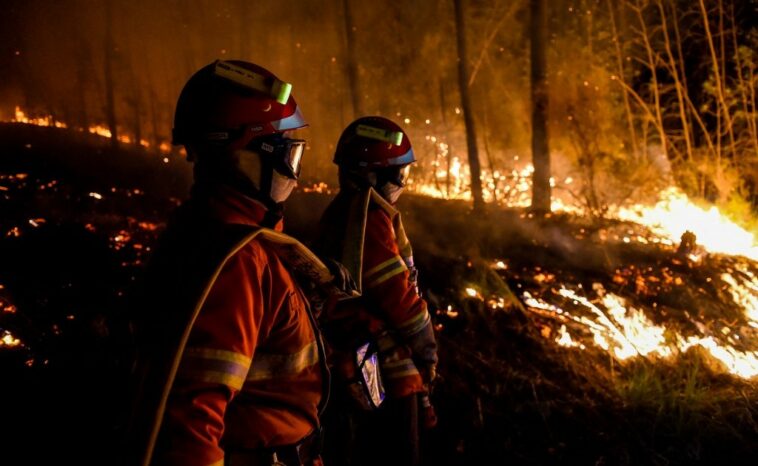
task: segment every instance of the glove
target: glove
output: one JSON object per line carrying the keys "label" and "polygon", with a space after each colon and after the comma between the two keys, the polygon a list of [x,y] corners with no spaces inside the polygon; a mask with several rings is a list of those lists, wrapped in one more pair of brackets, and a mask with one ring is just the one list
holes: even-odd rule
{"label": "glove", "polygon": [[437,377],[436,364],[429,364],[418,368],[420,374],[425,385],[430,386],[434,381]]}
{"label": "glove", "polygon": [[329,258],[325,258],[323,261],[333,276],[333,285],[346,295],[351,295],[358,291],[358,288],[352,276],[345,266],[336,260]]}

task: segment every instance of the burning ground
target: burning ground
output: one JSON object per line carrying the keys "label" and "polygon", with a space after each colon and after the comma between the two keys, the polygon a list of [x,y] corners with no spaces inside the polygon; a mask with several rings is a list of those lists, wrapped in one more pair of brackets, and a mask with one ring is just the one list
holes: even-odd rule
{"label": "burning ground", "polygon": [[[428,455],[438,464],[693,464],[725,463],[748,464],[758,451],[758,266],[750,243],[737,254],[713,244],[704,231],[695,231],[696,241],[679,245],[683,220],[653,230],[641,224],[658,209],[629,209],[616,220],[600,221],[565,213],[537,219],[521,210],[492,207],[485,217],[470,214],[468,203],[406,195],[400,204],[421,271],[421,287],[433,310],[441,348],[441,377],[434,394],[441,426],[428,435],[434,446]],[[168,214],[188,188],[188,166],[174,156],[144,152],[113,153],[90,134],[6,124],[0,128],[0,354],[3,396],[2,413],[7,445],[43,442],[51,447],[22,455],[20,449],[4,449],[2,464],[31,464],[68,457],[87,464],[103,464],[121,425],[128,360],[128,295]],[[288,203],[288,230],[307,242],[313,225],[330,198],[326,186],[304,189]],[[675,199],[664,202],[669,218],[688,207]],[[721,233],[733,247],[740,233]],[[84,423],[84,431],[69,428]]]}

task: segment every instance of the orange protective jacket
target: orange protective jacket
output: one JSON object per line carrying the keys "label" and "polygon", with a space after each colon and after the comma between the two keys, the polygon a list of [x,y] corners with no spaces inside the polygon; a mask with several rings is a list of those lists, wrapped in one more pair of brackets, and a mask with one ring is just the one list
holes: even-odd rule
{"label": "orange protective jacket", "polygon": [[341,190],[326,210],[321,220],[317,248],[326,256],[341,262],[354,277],[362,294],[361,300],[344,303],[354,308],[341,311],[355,313],[364,329],[351,328],[351,332],[372,334],[378,341],[380,352],[380,365],[387,394],[392,397],[401,397],[426,391],[419,368],[436,365],[437,361],[436,343],[426,302],[419,296],[416,285],[411,276],[413,265],[412,249],[405,233],[399,212],[371,188],[357,190],[348,188]]}
{"label": "orange protective jacket", "polygon": [[[195,195],[180,211],[174,224],[170,225],[156,254],[146,296],[150,301],[141,314],[141,352],[137,365],[138,392],[131,429],[130,451],[134,465],[200,466],[223,465],[224,450],[265,448],[296,443],[319,426],[318,417],[325,379],[323,350],[305,296],[275,243],[281,240],[302,245],[280,233],[259,228],[266,211],[263,205],[228,187],[220,186]],[[274,230],[281,231],[281,221]]]}

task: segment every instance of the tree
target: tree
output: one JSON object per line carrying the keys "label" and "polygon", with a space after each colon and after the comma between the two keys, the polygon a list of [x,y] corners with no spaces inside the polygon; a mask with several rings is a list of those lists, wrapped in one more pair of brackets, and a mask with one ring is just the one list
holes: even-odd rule
{"label": "tree", "polygon": [[475,123],[471,109],[470,95],[468,89],[468,66],[466,50],[464,13],[462,0],[454,0],[456,29],[458,77],[462,111],[465,125],[469,164],[471,177],[471,189],[475,212],[484,209],[481,180],[481,171],[478,154]]}
{"label": "tree", "polygon": [[345,32],[346,56],[347,54],[346,65],[346,70],[349,83],[352,102],[353,117],[356,118],[362,115],[361,101],[359,90],[359,75],[355,47],[355,33],[356,29],[350,3],[350,0],[343,0],[343,12]]}
{"label": "tree", "polygon": [[551,174],[547,124],[548,106],[548,88],[546,76],[547,15],[547,0],[530,0],[531,44],[530,42],[531,68],[530,80],[531,84],[532,124],[532,156],[534,169],[531,207],[533,211],[542,212],[550,212],[551,198],[550,178]]}
{"label": "tree", "polygon": [[114,148],[118,146],[118,138],[116,118],[114,90],[113,67],[115,48],[113,37],[113,2],[110,0],[105,3],[106,12],[105,35],[104,47],[105,51],[104,62],[105,85],[106,95],[106,119],[111,135],[111,144]]}

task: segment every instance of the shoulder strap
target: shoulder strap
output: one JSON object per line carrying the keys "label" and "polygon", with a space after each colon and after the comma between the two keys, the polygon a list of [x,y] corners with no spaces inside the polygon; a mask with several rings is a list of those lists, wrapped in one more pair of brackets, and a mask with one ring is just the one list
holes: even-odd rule
{"label": "shoulder strap", "polygon": [[324,285],[332,282],[334,278],[325,264],[308,248],[296,239],[286,234],[269,229],[261,228],[258,233],[261,239],[266,242],[272,247],[279,258],[288,265],[296,275],[303,277],[319,285]]}

